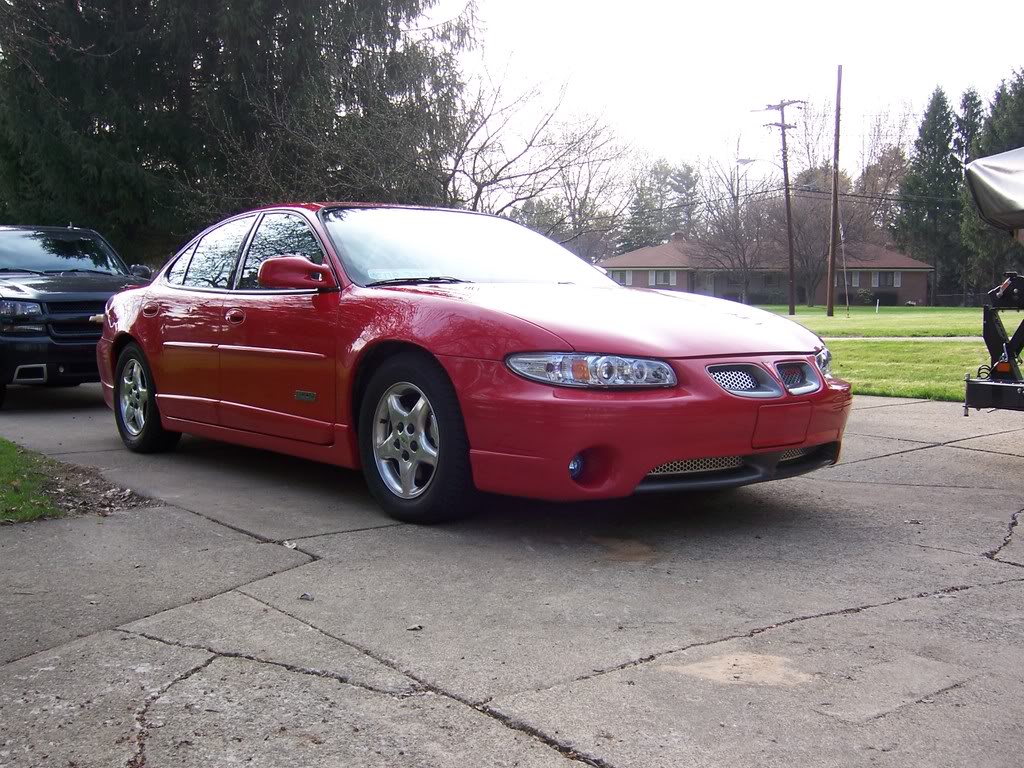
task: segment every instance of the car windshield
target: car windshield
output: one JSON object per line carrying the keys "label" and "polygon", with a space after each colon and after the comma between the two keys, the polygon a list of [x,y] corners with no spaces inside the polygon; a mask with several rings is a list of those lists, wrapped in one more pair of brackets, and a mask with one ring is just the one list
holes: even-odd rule
{"label": "car windshield", "polygon": [[349,277],[359,284],[415,282],[465,282],[570,283],[605,286],[617,285],[601,272],[556,243],[524,227],[502,218],[457,211],[395,208],[339,208],[326,211],[323,217],[328,231],[345,265]]}
{"label": "car windshield", "polygon": [[5,272],[55,273],[72,271],[93,272],[120,275],[128,274],[124,265],[110,247],[101,239],[89,234],[75,231],[15,230],[0,230],[0,271]]}

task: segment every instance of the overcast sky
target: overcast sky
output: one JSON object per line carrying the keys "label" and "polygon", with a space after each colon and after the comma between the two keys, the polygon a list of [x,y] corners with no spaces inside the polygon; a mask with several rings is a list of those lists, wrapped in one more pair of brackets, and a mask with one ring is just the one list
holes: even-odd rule
{"label": "overcast sky", "polygon": [[[468,71],[487,70],[496,80],[505,75],[519,85],[542,84],[554,97],[561,83],[568,83],[570,110],[601,114],[631,143],[674,162],[714,157],[731,162],[740,139],[740,157],[779,160],[779,135],[762,126],[777,117],[750,111],[785,98],[831,103],[835,96],[836,64],[844,64],[841,167],[856,171],[866,127],[876,113],[910,108],[916,113],[912,132],[931,91],[940,84],[955,104],[966,87],[975,86],[987,102],[998,83],[1024,64],[1019,36],[1020,3],[986,0],[982,3],[856,0],[852,2],[656,2],[652,0],[478,0],[482,46],[463,64]],[[456,14],[465,0],[442,0],[433,15]],[[974,16],[986,29],[973,29],[962,19]],[[800,121],[800,113],[787,113],[787,122]]]}

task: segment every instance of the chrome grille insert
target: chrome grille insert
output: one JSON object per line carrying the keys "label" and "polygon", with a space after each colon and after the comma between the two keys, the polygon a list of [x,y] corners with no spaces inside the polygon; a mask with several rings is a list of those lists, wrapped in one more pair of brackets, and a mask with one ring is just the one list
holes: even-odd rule
{"label": "chrome grille insert", "polygon": [[769,398],[781,396],[783,391],[776,380],[764,369],[760,366],[748,363],[732,363],[707,366],[708,373],[722,389],[732,394],[743,397],[760,398]]}
{"label": "chrome grille insert", "polygon": [[820,385],[818,377],[809,364],[802,361],[789,361],[776,364],[776,369],[788,392],[795,395],[807,394],[817,391]]}
{"label": "chrome grille insert", "polygon": [[658,466],[650,472],[648,476],[691,474],[731,470],[743,466],[743,459],[739,456],[725,456],[723,457],[710,457],[669,462]]}

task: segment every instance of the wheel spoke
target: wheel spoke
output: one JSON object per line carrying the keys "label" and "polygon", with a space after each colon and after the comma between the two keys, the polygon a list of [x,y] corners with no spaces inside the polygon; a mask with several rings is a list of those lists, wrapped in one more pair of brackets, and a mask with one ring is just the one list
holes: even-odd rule
{"label": "wheel spoke", "polygon": [[387,406],[390,418],[393,426],[401,422],[408,420],[409,412],[402,405],[398,394],[394,393],[387,398]]}
{"label": "wheel spoke", "polygon": [[432,445],[425,441],[424,441],[419,444],[419,461],[432,467],[435,467],[438,459],[438,450]]}
{"label": "wheel spoke", "polygon": [[412,461],[403,461],[398,461],[399,467],[400,481],[402,493],[407,496],[411,495],[415,489],[415,477],[416,463]]}
{"label": "wheel spoke", "polygon": [[417,438],[421,440],[426,433],[427,421],[431,413],[429,404],[425,397],[421,397],[409,411],[409,417],[413,424]]}
{"label": "wheel spoke", "polygon": [[382,439],[378,440],[375,446],[375,452],[379,459],[396,459],[400,456],[394,445],[394,436],[390,433],[386,433]]}

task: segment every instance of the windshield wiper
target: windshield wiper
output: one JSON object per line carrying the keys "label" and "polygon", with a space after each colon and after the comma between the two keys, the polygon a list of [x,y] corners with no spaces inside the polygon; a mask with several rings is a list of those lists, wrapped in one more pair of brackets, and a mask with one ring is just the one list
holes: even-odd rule
{"label": "windshield wiper", "polygon": [[449,276],[413,276],[411,277],[400,277],[381,280],[368,283],[366,287],[373,287],[395,285],[410,285],[426,283],[444,283],[448,284],[461,283],[467,283],[471,281]]}
{"label": "windshield wiper", "polygon": [[27,268],[13,267],[0,267],[0,272],[7,273],[27,273],[40,275],[44,275],[45,273],[41,271]]}
{"label": "windshield wiper", "polygon": [[115,275],[117,274],[108,271],[86,268],[72,268],[70,269],[48,270],[47,274],[81,273],[93,273],[107,275]]}

